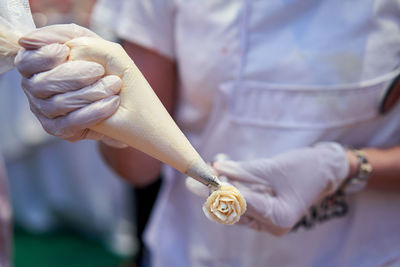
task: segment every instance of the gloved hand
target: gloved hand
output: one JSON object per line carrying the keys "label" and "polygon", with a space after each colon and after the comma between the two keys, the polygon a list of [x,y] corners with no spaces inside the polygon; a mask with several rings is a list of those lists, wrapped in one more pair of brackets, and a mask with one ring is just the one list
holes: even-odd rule
{"label": "gloved hand", "polygon": [[[247,210],[238,223],[260,231],[266,231],[276,235],[281,235],[289,231],[307,212],[311,205],[337,190],[348,174],[349,166],[345,149],[337,143],[319,143],[313,147],[298,149],[281,154],[275,157],[241,162],[229,161],[221,161],[214,163],[214,167],[219,175],[226,176],[229,182],[238,188],[247,201]],[[205,187],[193,180],[186,183],[190,190],[198,194],[205,194]]]}
{"label": "gloved hand", "polygon": [[67,61],[70,49],[64,43],[72,39],[85,36],[99,38],[96,34],[85,28],[72,24],[66,25],[54,25],[38,29],[21,38],[18,43],[24,48],[18,54],[15,59],[16,66],[22,75],[22,86],[28,98],[32,112],[36,115],[43,127],[50,134],[71,141],[86,139],[100,140],[114,147],[127,147],[124,144],[94,131],[89,128],[110,117],[118,108],[120,102],[119,93],[122,83],[121,79],[117,76],[113,75],[104,76],[104,67],[98,63],[86,61]]}

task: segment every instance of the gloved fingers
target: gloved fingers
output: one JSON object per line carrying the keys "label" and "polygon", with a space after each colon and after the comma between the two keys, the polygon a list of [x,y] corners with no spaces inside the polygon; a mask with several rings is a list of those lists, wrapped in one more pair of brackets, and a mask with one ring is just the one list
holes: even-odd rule
{"label": "gloved fingers", "polygon": [[29,50],[21,49],[15,58],[15,64],[20,73],[25,77],[29,77],[36,73],[46,71],[52,69],[67,60],[70,50],[68,46],[61,44],[51,44],[42,47],[36,50]]}
{"label": "gloved fingers", "polygon": [[33,97],[30,92],[26,92],[26,94],[30,100],[31,105],[35,106],[41,114],[50,119],[65,115],[71,112],[94,102],[119,93],[122,85],[122,80],[118,76],[110,75],[99,80],[93,84],[78,90],[55,95],[46,99],[41,99]]}
{"label": "gloved fingers", "polygon": [[105,136],[99,140],[109,146],[120,149],[129,147],[128,145],[122,142],[115,139],[111,138],[107,136]]}
{"label": "gloved fingers", "polygon": [[242,216],[238,223],[236,224],[248,227],[256,231],[265,232],[267,232],[275,236],[281,236],[289,232],[291,228],[282,228],[275,225],[272,222],[264,220],[265,221],[260,221],[251,217],[247,216]]}
{"label": "gloved fingers", "polygon": [[22,81],[22,87],[30,93],[33,97],[44,99],[56,94],[77,90],[92,84],[105,74],[103,66],[95,62],[83,61],[71,61],[59,65],[53,69],[34,75],[31,79],[23,78]]}
{"label": "gloved fingers", "polygon": [[59,136],[63,139],[68,141],[75,142],[84,139],[96,140],[97,141],[98,141],[105,137],[104,136],[103,134],[99,133],[88,128],[84,129],[79,131],[77,131],[70,136],[63,136],[65,137]]}
{"label": "gloved fingers", "polygon": [[113,145],[109,144],[109,145],[117,148],[124,148],[128,146],[125,144],[114,139],[108,137],[103,134],[100,133],[95,131],[88,128],[85,129],[77,132],[73,135],[69,137],[64,139],[68,141],[75,142],[84,139],[99,141],[106,143],[111,142],[112,144]]}
{"label": "gloved fingers", "polygon": [[41,47],[53,43],[59,43],[63,44],[68,41],[75,38],[80,37],[91,37],[100,38],[98,35],[91,31],[86,28],[79,26],[75,24],[60,24],[56,25],[52,25],[40,28],[36,30],[31,32],[19,39],[19,43],[23,48],[31,50],[40,48]]}
{"label": "gloved fingers", "polygon": [[243,225],[248,227],[254,230],[258,231],[262,231],[269,232],[270,227],[264,224],[264,222],[261,222],[252,217],[248,216],[242,216],[239,221],[238,224],[239,225]]}
{"label": "gloved fingers", "polygon": [[185,184],[189,191],[190,191],[196,195],[201,197],[204,198],[208,198],[208,197],[210,194],[210,190],[208,187],[201,183],[190,177],[187,177],[185,183]]}
{"label": "gloved fingers", "polygon": [[[241,218],[238,224],[243,225],[257,231],[267,232],[272,234],[276,236],[279,236],[287,232],[289,228],[282,228],[274,223],[269,216],[272,216],[271,212],[272,208],[264,203],[262,205],[254,203],[248,203],[246,212]],[[257,204],[259,206],[253,206]]]}
{"label": "gloved fingers", "polygon": [[72,141],[76,141],[82,139],[87,139],[99,141],[103,139],[105,137],[104,134],[97,132],[88,128],[85,128],[82,133],[79,134],[81,135],[77,135],[73,137],[67,139],[65,140]]}
{"label": "gloved fingers", "polygon": [[[229,183],[230,183],[241,191],[244,190],[244,191],[248,191],[253,194],[256,193],[263,194],[267,194],[271,196],[276,196],[276,193],[271,186],[266,183],[259,183],[239,181],[230,179],[226,179],[225,181]],[[225,176],[219,176],[222,177],[227,177]]]}
{"label": "gloved fingers", "polygon": [[249,217],[259,222],[267,223],[265,224],[270,225],[276,225],[276,215],[278,210],[277,207],[279,207],[279,198],[269,192],[265,191],[258,192],[254,190],[250,187],[244,186],[242,183],[236,182],[231,183],[239,190],[244,197],[247,203],[247,209],[244,216]]}
{"label": "gloved fingers", "polygon": [[74,111],[65,116],[60,117],[53,119],[49,119],[38,112],[35,107],[31,105],[31,108],[38,118],[46,132],[50,134],[67,140],[74,141],[86,138],[88,132],[82,131],[95,125],[113,115],[118,108],[120,101],[119,96],[115,95],[95,102],[80,109]]}
{"label": "gloved fingers", "polygon": [[271,229],[275,228],[286,229],[291,229],[300,219],[306,212],[307,210],[302,211],[297,208],[295,204],[285,200],[284,198],[278,196],[274,196],[266,193],[264,194],[254,192],[246,188],[238,188],[244,196],[248,204],[247,212],[249,212],[245,214],[266,226]]}
{"label": "gloved fingers", "polygon": [[227,176],[230,181],[235,181],[242,182],[248,184],[257,184],[268,185],[268,182],[264,179],[266,175],[264,165],[266,165],[258,161],[248,162],[240,162],[227,160],[225,161],[219,161],[214,163],[213,167],[220,177],[220,175]]}
{"label": "gloved fingers", "polygon": [[212,161],[212,165],[213,164],[217,162],[230,160],[230,159],[228,155],[224,153],[219,153],[215,155]]}

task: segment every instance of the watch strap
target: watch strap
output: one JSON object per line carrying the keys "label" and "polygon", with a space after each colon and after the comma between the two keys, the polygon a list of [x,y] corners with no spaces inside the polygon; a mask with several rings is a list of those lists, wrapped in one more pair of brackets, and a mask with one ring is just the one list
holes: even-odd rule
{"label": "watch strap", "polygon": [[345,193],[354,193],[362,190],[366,186],[369,179],[372,171],[372,167],[364,153],[362,151],[353,149],[352,152],[354,153],[358,160],[357,171],[355,175],[347,179],[343,185],[343,189]]}

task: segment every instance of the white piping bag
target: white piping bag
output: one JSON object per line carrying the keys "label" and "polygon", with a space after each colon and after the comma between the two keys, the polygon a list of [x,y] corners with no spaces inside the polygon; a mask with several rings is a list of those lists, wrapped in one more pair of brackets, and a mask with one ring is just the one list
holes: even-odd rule
{"label": "white piping bag", "polygon": [[28,0],[1,0],[0,3],[0,73],[3,73],[14,68],[14,59],[16,55],[21,48],[18,43],[19,37],[32,31],[36,28],[31,13]]}
{"label": "white piping bag", "polygon": [[[71,48],[69,60],[86,60],[96,62],[104,66],[107,75],[117,75],[122,79],[123,85],[120,93],[121,103],[116,113],[103,122],[91,128],[92,129],[129,145],[169,165],[215,190],[219,185],[219,181],[213,174],[210,167],[206,164],[181,131],[162,104],[144,77],[127,54],[118,44],[101,39],[86,37],[72,39],[65,44]],[[35,29],[30,12],[28,2],[23,0],[14,1],[0,0],[0,10],[12,3],[17,7],[1,14],[0,27],[0,73],[13,68],[14,58],[20,48],[17,41],[22,35]]]}
{"label": "white piping bag", "polygon": [[121,103],[116,113],[106,120],[91,129],[123,142],[173,167],[179,171],[188,175],[208,186],[217,187],[219,183],[209,167],[202,159],[178,127],[158,98],[142,74],[119,44],[100,39],[89,37],[80,37],[67,42],[66,45],[70,47],[69,60],[84,60],[96,62],[104,66],[106,75],[117,75],[122,79],[123,85],[120,93]]}

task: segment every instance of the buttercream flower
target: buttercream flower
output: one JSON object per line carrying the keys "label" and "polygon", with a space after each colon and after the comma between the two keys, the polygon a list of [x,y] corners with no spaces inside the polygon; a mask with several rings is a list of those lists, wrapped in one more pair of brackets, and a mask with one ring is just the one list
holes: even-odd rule
{"label": "buttercream flower", "polygon": [[239,221],[241,215],[245,212],[246,208],[246,202],[244,198],[241,194],[238,189],[233,186],[229,184],[223,183],[220,187],[211,194],[206,201],[203,206],[203,210],[206,216],[211,220],[219,223],[231,225]]}

